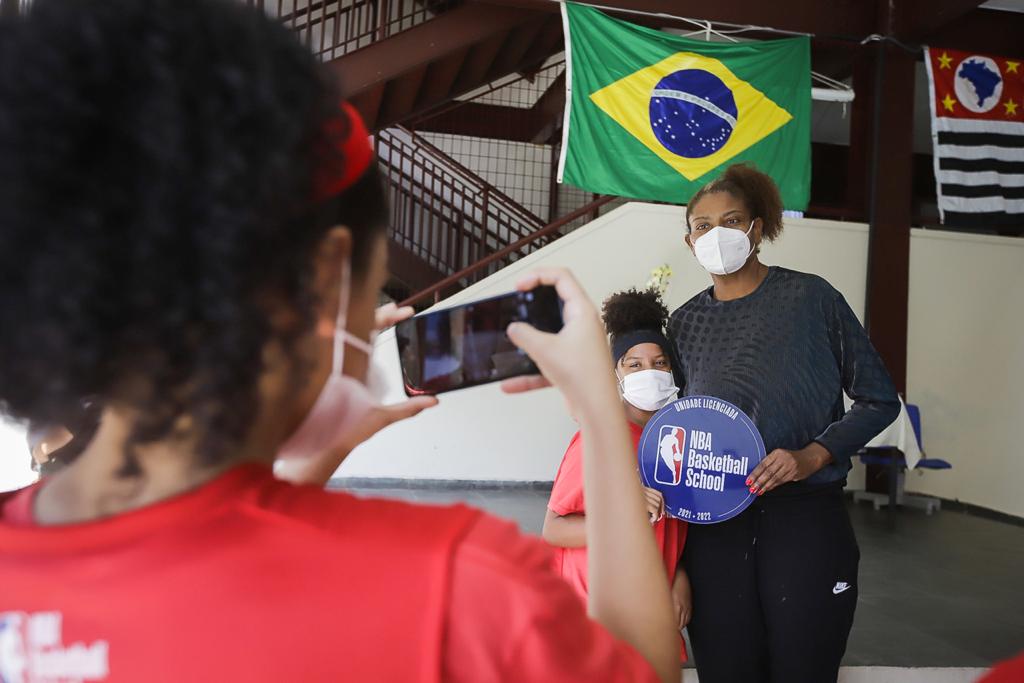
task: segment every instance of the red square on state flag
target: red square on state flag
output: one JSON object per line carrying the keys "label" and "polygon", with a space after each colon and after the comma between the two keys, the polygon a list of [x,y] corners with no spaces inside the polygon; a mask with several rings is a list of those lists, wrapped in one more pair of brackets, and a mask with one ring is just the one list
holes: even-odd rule
{"label": "red square on state flag", "polygon": [[987,119],[997,121],[1024,121],[1024,60],[945,49],[929,48],[927,58],[932,80],[933,107],[936,117],[951,117],[969,119]]}
{"label": "red square on state flag", "polygon": [[938,205],[943,222],[952,225],[989,229],[1024,225],[1024,59],[965,52],[931,46],[926,49],[926,65],[929,77],[931,118]]}

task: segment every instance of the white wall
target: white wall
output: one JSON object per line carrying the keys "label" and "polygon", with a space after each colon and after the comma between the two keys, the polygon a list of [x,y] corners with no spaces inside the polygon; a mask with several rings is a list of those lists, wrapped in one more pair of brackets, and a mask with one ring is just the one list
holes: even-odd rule
{"label": "white wall", "polygon": [[[550,389],[522,396],[506,397],[493,385],[443,395],[440,406],[380,434],[356,451],[340,469],[337,476],[536,481],[552,479],[574,428],[557,393]],[[667,262],[675,271],[665,298],[672,309],[711,283],[684,245],[681,208],[631,202],[443,302],[444,306],[512,290],[518,274],[540,264],[570,267],[597,303],[613,291],[646,284],[653,269]],[[864,225],[804,219],[790,219],[781,242],[764,250],[764,261],[823,275],[843,292],[858,315],[863,310],[866,264],[867,230]],[[402,398],[393,335],[385,334],[377,342],[391,389],[390,400]]]}
{"label": "white wall", "polygon": [[1021,425],[1024,418],[1024,240],[920,230],[913,230],[911,241],[907,392],[909,401],[921,405],[922,433],[926,455],[950,461],[953,470],[910,473],[906,488],[966,502],[1024,517],[1024,449],[1021,444]]}
{"label": "white wall", "polygon": [[23,427],[12,423],[0,416],[0,492],[17,489],[35,481],[36,475],[32,470],[30,464],[30,455],[27,444],[25,431]]}

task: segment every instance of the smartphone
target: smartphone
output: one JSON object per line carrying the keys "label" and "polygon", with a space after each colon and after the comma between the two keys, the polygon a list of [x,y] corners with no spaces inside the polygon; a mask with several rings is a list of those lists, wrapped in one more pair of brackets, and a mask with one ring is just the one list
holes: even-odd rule
{"label": "smartphone", "polygon": [[516,292],[419,315],[399,323],[396,327],[396,337],[406,394],[410,396],[437,394],[523,375],[538,374],[538,369],[530,358],[510,341],[505,331],[511,322],[526,322],[543,331],[556,333],[563,327],[562,304],[553,286],[539,286],[527,292]]}

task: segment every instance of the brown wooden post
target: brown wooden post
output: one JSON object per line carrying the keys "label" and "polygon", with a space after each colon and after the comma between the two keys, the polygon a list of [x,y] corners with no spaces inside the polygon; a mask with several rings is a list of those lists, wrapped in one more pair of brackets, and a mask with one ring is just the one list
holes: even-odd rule
{"label": "brown wooden post", "polygon": [[893,44],[881,43],[869,48],[876,52],[876,83],[871,104],[873,110],[872,147],[869,182],[869,216],[870,224],[865,322],[872,340],[888,369],[898,390],[903,393],[906,388],[910,232],[912,201],[912,157],[914,93],[916,56]]}
{"label": "brown wooden post", "polygon": [[[864,322],[873,343],[884,362],[899,393],[905,396],[907,357],[910,228],[912,206],[913,114],[916,57],[903,49],[886,41],[865,47],[873,53],[870,61],[873,78],[866,104],[870,114],[869,135],[862,135],[861,140],[871,140],[867,158],[867,185],[869,232],[867,279]],[[867,465],[865,488],[869,491],[890,494],[889,523],[895,524],[894,490],[896,473],[887,467]],[[861,83],[868,77],[861,74]],[[851,138],[851,147],[858,142]]]}
{"label": "brown wooden post", "polygon": [[870,178],[869,173],[873,138],[872,129],[875,77],[874,61],[865,49],[855,56],[853,62],[853,83],[855,98],[850,107],[850,135],[847,162],[847,184],[845,202],[848,215],[862,221],[868,221],[867,202]]}

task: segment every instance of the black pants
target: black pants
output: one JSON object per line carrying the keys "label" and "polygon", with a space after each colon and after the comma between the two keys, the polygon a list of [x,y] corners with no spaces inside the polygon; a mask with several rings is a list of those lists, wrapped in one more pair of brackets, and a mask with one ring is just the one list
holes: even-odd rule
{"label": "black pants", "polygon": [[736,518],[716,525],[690,525],[683,558],[694,593],[693,616],[689,628],[695,662],[701,683],[834,683],[853,621],[856,604],[859,551],[839,485],[820,487],[790,484],[761,499]]}

